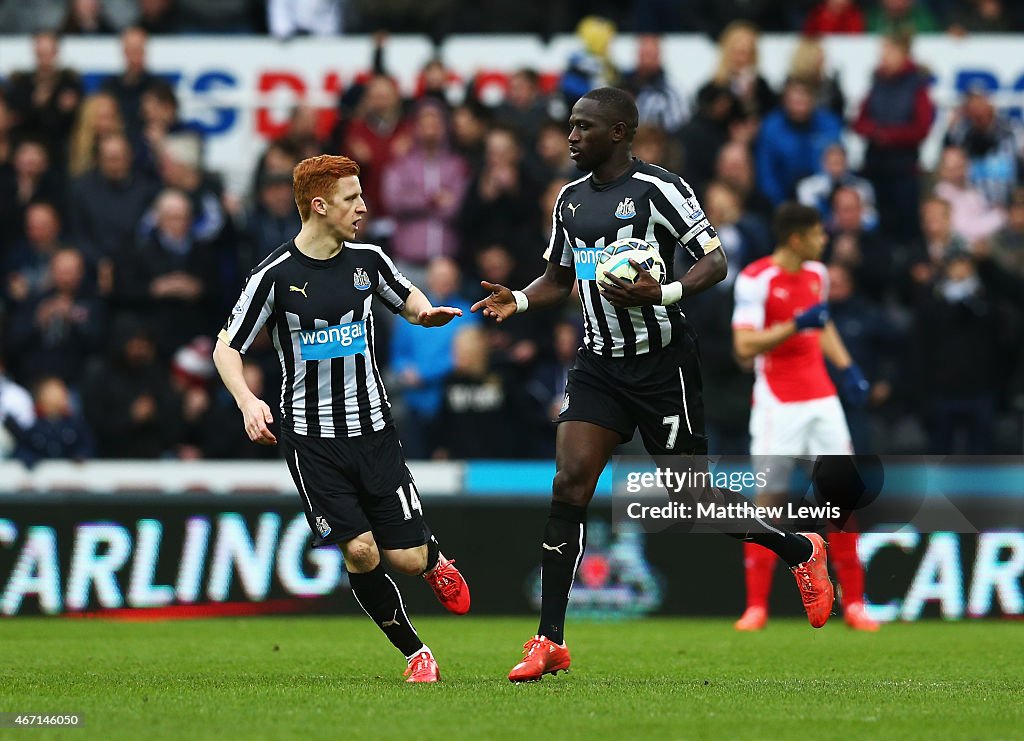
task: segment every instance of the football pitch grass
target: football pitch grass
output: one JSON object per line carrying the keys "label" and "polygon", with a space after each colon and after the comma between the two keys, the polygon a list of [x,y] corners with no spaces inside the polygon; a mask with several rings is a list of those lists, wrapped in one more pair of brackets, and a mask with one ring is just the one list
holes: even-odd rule
{"label": "football pitch grass", "polygon": [[529,618],[423,618],[417,625],[440,661],[444,681],[437,686],[403,684],[404,662],[365,618],[234,618],[230,619],[151,623],[123,623],[94,620],[16,619],[0,621],[0,712],[83,713],[84,727],[64,730],[0,730],[3,738],[195,739],[216,738],[265,739],[351,738],[365,739],[640,738],[990,739],[1024,737],[1024,622],[898,623],[872,635],[850,632],[838,617],[819,632],[796,620],[775,620],[760,634],[736,634],[728,620],[662,619],[608,623],[570,623],[567,635],[573,656],[573,671],[532,684],[513,686],[505,678],[536,622]]}

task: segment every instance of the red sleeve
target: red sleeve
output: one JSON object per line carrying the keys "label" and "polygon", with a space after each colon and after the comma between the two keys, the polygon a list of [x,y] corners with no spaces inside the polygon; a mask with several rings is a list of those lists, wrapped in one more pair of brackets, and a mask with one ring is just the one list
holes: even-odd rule
{"label": "red sleeve", "polygon": [[852,15],[850,16],[847,31],[850,33],[864,33],[865,29],[865,19],[862,11],[858,8],[852,8]]}
{"label": "red sleeve", "polygon": [[853,124],[853,130],[857,133],[863,136],[868,137],[875,127],[875,123],[869,118],[868,110],[868,106],[871,96],[870,90],[868,94],[863,101],[859,109],[857,117]]}

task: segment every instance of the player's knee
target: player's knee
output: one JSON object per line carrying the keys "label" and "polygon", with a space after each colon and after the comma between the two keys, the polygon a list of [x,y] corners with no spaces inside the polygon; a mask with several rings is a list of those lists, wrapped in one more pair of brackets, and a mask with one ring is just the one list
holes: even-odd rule
{"label": "player's knee", "polygon": [[586,506],[591,499],[596,482],[579,470],[571,468],[565,468],[556,473],[553,483],[553,499],[577,506]]}
{"label": "player's knee", "polygon": [[396,551],[391,551],[387,553],[388,561],[395,569],[404,574],[409,575],[419,575],[426,569],[428,556],[426,546],[422,546],[418,548]]}
{"label": "player's knee", "polygon": [[342,545],[342,550],[347,568],[351,571],[363,573],[373,570],[379,564],[379,555],[376,544],[371,536],[361,536]]}

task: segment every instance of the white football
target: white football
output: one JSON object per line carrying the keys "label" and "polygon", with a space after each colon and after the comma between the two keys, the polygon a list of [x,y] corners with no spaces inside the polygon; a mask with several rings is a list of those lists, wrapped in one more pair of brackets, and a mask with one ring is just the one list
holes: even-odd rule
{"label": "white football", "polygon": [[636,269],[630,264],[630,260],[634,261],[661,283],[664,283],[667,273],[665,264],[658,248],[641,239],[632,237],[615,241],[604,249],[598,256],[595,271],[595,278],[600,288],[607,274],[613,275],[623,281],[632,283],[638,274]]}

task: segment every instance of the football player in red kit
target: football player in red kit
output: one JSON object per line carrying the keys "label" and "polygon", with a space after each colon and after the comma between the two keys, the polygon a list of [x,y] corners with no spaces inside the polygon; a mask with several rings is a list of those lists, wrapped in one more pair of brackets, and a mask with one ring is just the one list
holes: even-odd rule
{"label": "football player in red kit", "polygon": [[[751,456],[787,456],[772,461],[772,478],[784,489],[795,457],[853,454],[850,435],[840,400],[826,368],[825,359],[840,371],[846,398],[865,400],[869,385],[858,367],[854,364],[828,314],[826,301],[828,290],[826,267],[818,261],[827,239],[819,213],[811,207],[788,203],[781,205],[774,216],[777,246],[773,254],[749,264],[735,281],[735,308],[733,318],[734,348],[739,358],[754,359],[756,376],[750,422]],[[857,534],[833,532],[828,535],[829,556],[840,585],[845,620],[853,629],[875,631],[879,625],[867,616],[864,604],[864,574],[857,555]],[[752,542],[744,544],[747,591],[747,608],[735,627],[743,631],[760,630],[768,620],[767,603],[777,556]]]}

